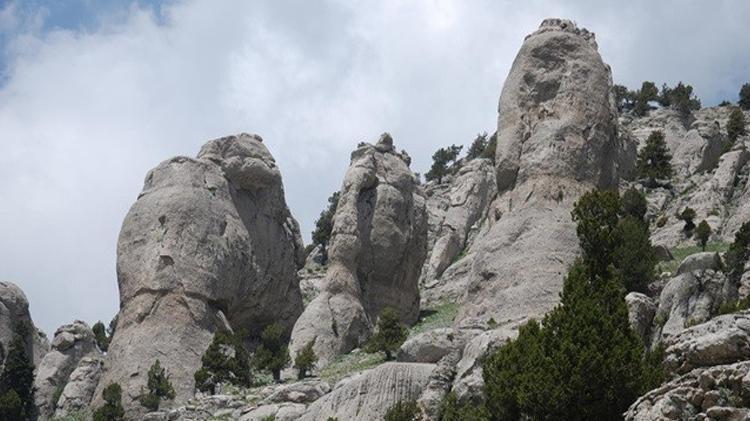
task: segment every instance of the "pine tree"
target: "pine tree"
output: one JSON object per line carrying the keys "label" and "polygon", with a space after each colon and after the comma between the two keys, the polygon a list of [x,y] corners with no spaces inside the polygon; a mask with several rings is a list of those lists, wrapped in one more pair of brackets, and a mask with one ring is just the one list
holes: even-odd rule
{"label": "pine tree", "polygon": [[693,86],[684,84],[682,82],[678,82],[677,86],[668,91],[670,106],[684,115],[690,114],[691,111],[700,109],[701,105],[700,101],[693,93]]}
{"label": "pine tree", "polygon": [[487,132],[480,134],[479,133],[472,143],[467,151],[466,160],[471,160],[480,157],[486,148],[488,143],[487,136]]}
{"label": "pine tree", "polygon": [[327,261],[327,250],[333,229],[334,217],[339,201],[340,193],[337,191],[332,194],[328,199],[328,207],[323,211],[321,213],[318,219],[315,223],[315,229],[312,233],[312,238],[313,244],[321,245],[323,252],[323,256]]}
{"label": "pine tree", "polygon": [[635,188],[628,189],[622,196],[622,205],[624,213],[641,221],[645,221],[645,217],[648,205],[644,194]]}
{"label": "pine tree", "polygon": [[645,293],[649,284],[655,279],[655,268],[657,261],[650,239],[649,227],[643,221],[629,215],[621,219],[618,223],[615,236],[617,240],[612,257],[612,263],[627,292],[635,291]]}
{"label": "pine tree", "polygon": [[398,350],[401,345],[406,339],[408,332],[406,328],[402,323],[398,314],[394,309],[390,308],[383,309],[378,318],[375,334],[370,339],[366,347],[369,352],[384,352],[387,361],[392,359],[392,353]]}
{"label": "pine tree", "polygon": [[727,134],[729,139],[733,144],[740,136],[744,136],[746,133],[746,124],[744,114],[739,107],[734,107],[730,113],[728,120],[727,127]]}
{"label": "pine tree", "polygon": [[489,159],[493,162],[495,161],[495,157],[497,140],[497,134],[496,132],[491,135],[489,139],[486,147],[482,153],[480,157]]}
{"label": "pine tree", "polygon": [[432,155],[433,163],[429,171],[425,175],[426,180],[430,181],[433,180],[437,180],[438,184],[442,183],[443,177],[449,173],[449,163],[455,163],[460,152],[463,146],[452,145],[449,147],[439,149]]}
{"label": "pine tree", "polygon": [[388,409],[384,417],[384,421],[416,421],[420,420],[420,411],[417,405],[416,401],[399,401]]}
{"label": "pine tree", "polygon": [[31,419],[34,413],[35,407],[34,401],[35,389],[33,385],[34,381],[34,365],[28,351],[27,339],[32,332],[27,322],[17,322],[14,328],[14,337],[10,345],[0,377],[0,419],[11,421],[20,421]]}
{"label": "pine tree", "polygon": [[265,328],[261,335],[261,343],[255,353],[255,362],[257,367],[262,370],[267,370],[271,372],[275,381],[279,383],[281,379],[280,374],[281,370],[289,365],[291,359],[289,353],[288,344],[284,337],[284,332],[282,326],[277,323],[273,323]]}
{"label": "pine tree", "polygon": [[94,411],[93,416],[93,421],[119,421],[124,420],[124,410],[121,401],[122,390],[118,383],[110,383],[103,391],[102,396],[104,401],[104,405]]}
{"label": "pine tree", "polygon": [[696,227],[693,221],[696,216],[695,210],[687,206],[679,215],[679,219],[683,220],[685,223],[683,230],[689,233]]}
{"label": "pine tree", "polygon": [[104,325],[101,321],[99,321],[93,325],[92,330],[94,334],[96,342],[100,350],[107,353],[109,343],[109,339],[107,336]]}
{"label": "pine tree", "polygon": [[710,237],[712,231],[710,225],[703,219],[698,225],[695,232],[696,236],[696,239],[700,245],[703,251],[705,251],[707,243]]}
{"label": "pine tree", "polygon": [[738,104],[742,109],[746,110],[750,110],[750,83],[745,83],[741,88],[739,94],[739,100]]}
{"label": "pine tree", "polygon": [[736,233],[734,240],[727,251],[725,259],[726,263],[725,271],[730,279],[735,285],[738,284],[744,272],[744,268],[750,257],[750,221],[744,223]]}
{"label": "pine tree", "polygon": [[652,187],[656,186],[656,179],[661,179],[672,178],[671,156],[664,140],[664,134],[660,131],[654,131],[648,137],[645,145],[638,154],[637,165],[638,172],[641,177],[648,180],[648,185]]}
{"label": "pine tree", "polygon": [[147,388],[147,393],[142,393],[139,399],[140,403],[151,412],[158,410],[162,399],[169,400],[174,399],[175,392],[165,369],[161,367],[160,361],[157,359],[148,371]]}
{"label": "pine tree", "polygon": [[617,228],[622,207],[621,201],[617,192],[613,190],[595,190],[585,194],[577,201],[571,214],[573,221],[577,223],[576,231],[586,264],[590,267],[595,275],[604,276],[608,273],[608,267],[611,263],[613,254],[619,240]]}
{"label": "pine tree", "polygon": [[314,368],[318,358],[315,353],[313,348],[316,340],[314,337],[300,350],[295,359],[294,366],[298,371],[298,379],[301,380],[305,378],[310,370]]}
{"label": "pine tree", "polygon": [[248,353],[239,337],[226,332],[216,332],[212,342],[202,356],[202,367],[194,374],[196,389],[213,394],[216,392],[216,386],[221,383],[229,383],[240,386],[250,386],[252,382],[250,363],[250,358]]}

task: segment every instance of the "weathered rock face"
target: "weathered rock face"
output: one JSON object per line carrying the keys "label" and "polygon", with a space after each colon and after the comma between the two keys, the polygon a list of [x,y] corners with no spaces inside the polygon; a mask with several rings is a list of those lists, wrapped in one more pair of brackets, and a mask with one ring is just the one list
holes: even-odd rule
{"label": "weathered rock face", "polygon": [[23,291],[16,285],[10,282],[0,282],[0,366],[4,361],[11,343],[15,337],[15,328],[17,323],[22,322],[26,323],[30,329],[30,336],[27,340],[27,345],[33,356],[33,362],[37,367],[44,356],[49,350],[49,343],[46,337],[34,325],[29,310],[29,303]]}
{"label": "weathered rock face", "polygon": [[54,414],[56,418],[62,418],[69,414],[86,409],[90,403],[101,375],[101,370],[104,361],[102,356],[83,357],[73,372],[71,373],[56,405],[56,409]]}
{"label": "weathered rock face", "polygon": [[395,152],[390,135],[384,134],[376,145],[362,144],[352,153],[351,164],[346,174],[341,190],[328,252],[329,260],[325,283],[321,292],[307,307],[295,325],[290,346],[293,355],[315,337],[315,349],[320,365],[325,365],[334,356],[357,347],[369,336],[373,324],[383,308],[390,307],[399,312],[403,321],[410,324],[417,320],[419,309],[418,280],[426,252],[426,225],[425,202],[415,176],[409,169],[410,160],[407,154]]}
{"label": "weathered rock face", "polygon": [[439,328],[420,333],[406,340],[399,349],[396,357],[397,361],[404,362],[436,363],[453,351],[460,351],[464,346],[469,336],[474,336],[464,331],[447,328]]}
{"label": "weathered rock face", "polygon": [[45,355],[36,372],[34,383],[36,389],[35,402],[41,418],[46,419],[53,415],[57,402],[53,402],[55,397],[61,397],[55,392],[63,391],[69,381],[71,375],[84,357],[97,357],[99,353],[92,330],[85,322],[75,321],[71,324],[61,326],[56,332],[52,342],[51,350]]}
{"label": "weathered rock face", "polygon": [[193,394],[194,374],[214,332],[223,329],[244,330],[253,338],[269,323],[278,322],[289,331],[303,308],[296,272],[304,260],[299,228],[286,206],[280,172],[260,136],[241,134],[209,141],[201,150],[197,159],[178,157],[165,161],[148,173],[142,193],[125,218],[119,238],[117,267],[121,306],[115,335],[110,346],[102,378],[96,394],[98,399],[108,383],[119,382],[123,389],[123,404],[131,416],[141,409],[133,400],[146,383],[148,369],[158,358],[171,377],[176,393],[175,403],[183,402]]}
{"label": "weathered rock face", "polygon": [[651,327],[656,311],[657,307],[653,300],[644,294],[636,292],[632,292],[624,296],[628,310],[629,321],[631,327],[647,345],[650,339],[649,335]]}
{"label": "weathered rock face", "polygon": [[313,403],[299,420],[308,421],[325,420],[329,417],[335,417],[341,420],[364,421],[370,421],[381,420],[389,407],[400,401],[416,400],[427,384],[435,365],[431,364],[409,363],[387,363],[344,380],[337,385],[331,393]]}
{"label": "weathered rock face", "polygon": [[552,19],[543,21],[540,29],[526,38],[506,80],[500,99],[496,157],[496,174],[499,197],[494,205],[498,219],[478,245],[471,272],[466,301],[457,319],[458,326],[485,326],[490,318],[501,324],[540,317],[558,303],[565,273],[579,252],[578,243],[570,213],[573,204],[582,193],[596,187],[615,187],[618,183],[618,162],[622,162],[620,154],[627,150],[616,135],[617,120],[611,93],[612,84],[610,70],[600,57],[593,34],[578,28],[570,21]]}

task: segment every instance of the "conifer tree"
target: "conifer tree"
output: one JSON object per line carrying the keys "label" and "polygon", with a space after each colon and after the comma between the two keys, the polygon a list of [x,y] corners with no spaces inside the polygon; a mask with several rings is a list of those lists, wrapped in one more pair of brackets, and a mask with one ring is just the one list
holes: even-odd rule
{"label": "conifer tree", "polygon": [[458,155],[463,147],[461,146],[452,145],[449,147],[439,149],[432,155],[433,163],[429,171],[425,175],[426,180],[437,180],[438,184],[442,183],[443,177],[449,173],[449,164],[456,162]]}
{"label": "conifer tree", "polygon": [[750,83],[745,83],[741,88],[739,94],[739,98],[738,105],[744,110],[750,110]]}
{"label": "conifer tree", "polygon": [[318,358],[315,353],[313,348],[316,340],[314,337],[300,350],[295,359],[294,366],[298,371],[298,379],[301,380],[305,378],[310,370],[314,368]]}
{"label": "conifer tree", "polygon": [[257,367],[262,370],[267,370],[271,372],[273,377],[276,382],[280,382],[281,379],[280,374],[282,369],[286,368],[289,364],[291,359],[289,353],[288,344],[284,337],[284,332],[282,326],[276,322],[267,326],[263,331],[261,335],[261,343],[255,353],[255,362]]}
{"label": "conifer tree", "polygon": [[420,421],[420,411],[417,405],[416,401],[399,401],[390,407],[387,411],[384,417],[384,421]]}
{"label": "conifer tree", "polygon": [[622,196],[622,205],[624,213],[641,221],[645,221],[645,217],[647,210],[647,201],[643,193],[632,187],[626,191]]}
{"label": "conifer tree", "polygon": [[34,365],[28,351],[27,339],[32,332],[26,321],[20,321],[14,327],[14,337],[10,344],[0,378],[0,419],[11,421],[20,421],[31,419],[35,409],[34,398],[35,394],[34,381]]}
{"label": "conifer tree", "polygon": [[734,143],[740,136],[744,136],[746,133],[746,124],[744,114],[739,107],[734,107],[730,113],[729,118],[727,124],[727,134],[730,142]]}
{"label": "conifer tree", "polygon": [[216,386],[221,383],[229,383],[240,386],[251,386],[252,380],[249,355],[239,337],[226,332],[217,332],[209,346],[201,358],[202,366],[194,375],[196,388],[201,391],[213,394],[216,392]]}
{"label": "conifer tree", "polygon": [[141,394],[139,398],[140,403],[151,412],[158,410],[162,400],[170,400],[175,398],[175,392],[168,375],[165,369],[161,367],[160,361],[157,359],[148,371],[147,380],[147,392]]}
{"label": "conifer tree", "polygon": [[403,325],[397,312],[391,308],[383,309],[378,318],[375,334],[369,339],[366,349],[370,352],[384,352],[387,361],[392,359],[392,353],[398,350],[401,345],[406,339],[408,333],[407,328]]}
{"label": "conifer tree", "polygon": [[696,236],[696,239],[700,245],[703,251],[705,251],[707,243],[712,231],[710,225],[703,219],[698,225],[695,232]]}
{"label": "conifer tree", "polygon": [[679,219],[683,220],[685,223],[683,230],[689,233],[696,227],[693,221],[696,216],[695,210],[687,206],[679,215]]}
{"label": "conifer tree", "polygon": [[483,133],[477,135],[477,136],[470,146],[467,152],[466,159],[471,160],[480,157],[483,153],[487,146],[488,141],[487,138],[487,133]]}
{"label": "conifer tree", "polygon": [[99,321],[93,325],[92,330],[94,334],[96,342],[100,350],[107,353],[109,343],[109,339],[107,336],[104,325],[101,321]]}
{"label": "conifer tree", "polygon": [[120,421],[124,420],[124,410],[121,401],[122,390],[118,383],[111,383],[102,391],[102,396],[105,403],[99,408],[94,411],[93,416],[93,421]]}
{"label": "conifer tree", "polygon": [[481,155],[482,158],[486,158],[492,160],[494,163],[495,158],[497,139],[497,134],[495,131],[490,137],[488,141],[487,145]]}
{"label": "conifer tree", "polygon": [[326,209],[322,211],[315,223],[315,229],[312,233],[312,238],[313,244],[320,245],[323,251],[323,256],[327,261],[327,250],[332,232],[335,212],[339,201],[340,193],[336,190],[328,199],[328,205]]}
{"label": "conifer tree", "polygon": [[738,284],[744,272],[744,268],[747,262],[750,258],[750,221],[744,223],[736,233],[734,240],[727,251],[725,259],[726,263],[725,271],[732,282]]}
{"label": "conifer tree", "polygon": [[672,178],[671,156],[664,140],[664,134],[660,131],[654,131],[648,137],[645,145],[638,154],[637,167],[640,177],[647,179],[647,182],[650,187],[656,187],[656,179],[661,179]]}

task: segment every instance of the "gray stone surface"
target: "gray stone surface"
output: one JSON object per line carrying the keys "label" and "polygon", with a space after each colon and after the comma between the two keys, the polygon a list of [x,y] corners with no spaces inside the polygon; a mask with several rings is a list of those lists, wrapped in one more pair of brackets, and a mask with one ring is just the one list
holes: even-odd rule
{"label": "gray stone surface", "polygon": [[643,339],[644,343],[649,343],[650,339],[650,333],[653,320],[656,313],[657,307],[653,300],[644,294],[636,292],[626,294],[625,299],[628,310],[628,315],[630,324],[633,330]]}
{"label": "gray stone surface", "polygon": [[418,280],[426,253],[427,226],[424,197],[415,176],[408,166],[410,160],[406,154],[395,152],[390,134],[383,134],[376,145],[363,143],[352,153],[350,166],[343,181],[328,252],[329,262],[322,292],[310,303],[295,324],[289,351],[294,355],[312,339],[316,337],[315,348],[321,368],[338,355],[360,346],[369,336],[377,317],[384,308],[391,307],[398,312],[405,323],[415,323],[419,312],[419,297]]}
{"label": "gray stone surface", "polygon": [[676,273],[678,275],[690,272],[710,270],[718,271],[723,267],[721,259],[717,252],[702,252],[701,253],[697,253],[687,256],[680,264]]}
{"label": "gray stone surface", "polygon": [[447,328],[440,328],[423,332],[407,339],[399,349],[396,357],[397,361],[404,362],[436,363],[453,351],[462,349],[467,341],[469,335],[464,331]]}
{"label": "gray stone surface", "polygon": [[0,282],[0,351],[0,365],[3,363],[9,349],[11,343],[15,337],[15,327],[18,322],[23,322],[27,323],[31,330],[29,339],[27,337],[27,344],[31,349],[35,366],[38,366],[44,356],[49,350],[50,345],[45,335],[34,326],[29,309],[29,303],[23,291],[15,284],[11,282]]}
{"label": "gray stone surface", "polygon": [[71,373],[56,405],[56,409],[54,413],[55,417],[64,417],[77,411],[84,411],[88,408],[100,378],[103,364],[103,357],[95,354],[94,356],[82,358],[73,372]]}
{"label": "gray stone surface", "polygon": [[289,332],[303,308],[296,272],[304,262],[303,249],[298,225],[287,208],[279,168],[258,135],[241,134],[213,140],[204,145],[197,158],[178,157],[167,160],[148,173],[143,190],[125,218],[119,237],[117,265],[121,307],[115,335],[110,345],[101,382],[95,394],[99,404],[103,385],[118,381],[123,389],[123,403],[130,417],[138,417],[142,408],[134,400],[146,382],[148,370],[157,358],[170,375],[176,391],[176,400],[164,402],[165,408],[182,403],[193,394],[193,375],[200,365],[201,356],[210,343],[215,330],[231,328],[242,329],[249,335],[258,335],[267,324],[278,322]]}

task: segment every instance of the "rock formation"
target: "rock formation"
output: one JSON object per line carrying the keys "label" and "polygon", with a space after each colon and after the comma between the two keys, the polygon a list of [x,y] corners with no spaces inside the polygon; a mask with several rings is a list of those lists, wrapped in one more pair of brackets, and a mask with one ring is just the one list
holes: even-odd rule
{"label": "rock formation", "polygon": [[46,337],[34,325],[29,310],[29,303],[23,291],[16,285],[10,282],[0,282],[0,363],[4,363],[4,361],[10,345],[14,338],[16,333],[16,326],[18,322],[26,323],[30,329],[30,335],[27,339],[27,344],[31,352],[35,366],[38,366],[44,356],[49,350],[49,343]]}
{"label": "rock formation", "polygon": [[359,346],[370,335],[373,324],[382,310],[387,307],[395,309],[406,324],[416,321],[419,311],[418,277],[425,257],[426,227],[425,202],[415,176],[409,169],[410,159],[405,153],[396,153],[390,135],[384,134],[375,145],[363,143],[352,153],[350,166],[343,181],[328,252],[329,260],[325,284],[322,291],[307,307],[295,325],[290,346],[292,356],[313,338],[320,365],[324,365],[337,355]]}
{"label": "rock formation", "polygon": [[54,414],[56,418],[61,418],[79,411],[85,411],[92,399],[97,385],[99,381],[104,360],[101,356],[92,356],[82,358],[75,369],[70,375],[55,406],[56,408]]}
{"label": "rock formation", "polygon": [[203,146],[197,158],[177,157],[163,162],[147,174],[143,190],[125,218],[119,237],[117,267],[121,306],[115,333],[96,395],[100,399],[102,389],[112,382],[119,382],[123,389],[123,404],[132,417],[141,409],[135,400],[147,382],[147,370],[158,359],[169,374],[177,395],[174,403],[184,402],[194,391],[193,373],[199,368],[201,356],[210,343],[214,332],[221,329],[243,332],[252,340],[268,323],[279,322],[289,331],[303,308],[296,273],[304,259],[298,225],[286,206],[280,170],[259,136],[241,134],[213,140]]}

